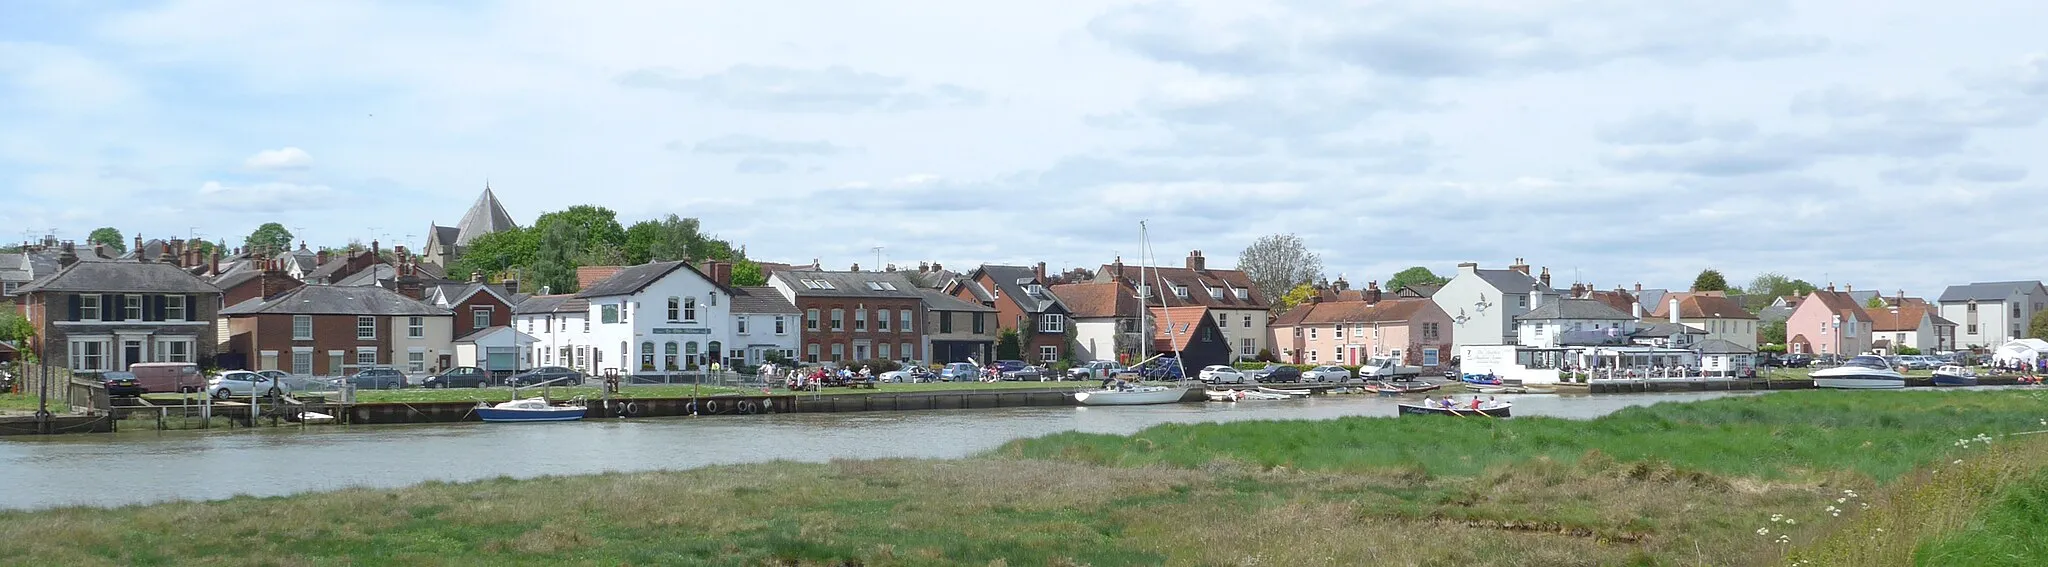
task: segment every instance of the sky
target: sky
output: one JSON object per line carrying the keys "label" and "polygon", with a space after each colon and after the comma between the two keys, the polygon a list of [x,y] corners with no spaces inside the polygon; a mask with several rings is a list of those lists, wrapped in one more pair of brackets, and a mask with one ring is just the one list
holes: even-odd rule
{"label": "sky", "polygon": [[519,223],[580,203],[612,208],[624,224],[678,213],[766,261],[856,264],[942,262],[949,268],[1045,262],[1054,270],[1138,260],[1144,220],[1154,264],[1179,265],[1191,249],[1223,268],[1260,235],[1298,233],[1324,260],[1327,274],[1361,285],[1418,264],[1449,275],[1461,261],[1498,269],[1521,257],[1565,282],[1683,288],[1706,266],[1739,284],[1766,270],[1825,284],[1929,295],[1964,281],[2040,279],[2041,212],[2048,109],[2048,3],[1992,0],[1958,3],[1740,0],[1121,2],[796,1],[702,2],[174,1],[10,4],[0,37],[0,240],[48,232],[77,241],[100,225],[151,238],[198,236],[237,242],[262,222],[279,222],[317,247],[357,240],[423,246],[429,223],[454,224],[487,183]]}

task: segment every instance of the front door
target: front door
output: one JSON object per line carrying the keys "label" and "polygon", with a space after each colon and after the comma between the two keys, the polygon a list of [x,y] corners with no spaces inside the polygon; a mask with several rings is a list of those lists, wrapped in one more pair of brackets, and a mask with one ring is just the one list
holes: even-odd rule
{"label": "front door", "polygon": [[144,362],[144,353],[142,340],[124,340],[122,353],[123,357],[117,369],[122,370],[126,370],[130,365],[138,363]]}

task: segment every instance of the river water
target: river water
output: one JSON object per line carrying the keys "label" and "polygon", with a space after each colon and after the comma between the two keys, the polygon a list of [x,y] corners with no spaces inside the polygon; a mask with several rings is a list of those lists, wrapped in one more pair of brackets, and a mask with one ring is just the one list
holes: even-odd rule
{"label": "river water", "polygon": [[[450,481],[689,468],[783,460],[815,462],[846,458],[958,458],[988,451],[1007,441],[1065,431],[1127,433],[1161,423],[1285,419],[1307,420],[1354,416],[1395,416],[1394,400],[1367,396],[1321,396],[1305,400],[1114,407],[1058,407],[671,418],[524,424],[463,424],[341,427],[328,426],[14,437],[0,442],[0,509],[33,509],[73,505],[112,506],[166,501],[220,499],[242,494],[270,496],[353,487],[400,487],[432,480]],[[1589,419],[1630,406],[1691,401],[1741,394],[1719,392],[1621,395],[1502,395],[1515,401],[1515,415]]]}

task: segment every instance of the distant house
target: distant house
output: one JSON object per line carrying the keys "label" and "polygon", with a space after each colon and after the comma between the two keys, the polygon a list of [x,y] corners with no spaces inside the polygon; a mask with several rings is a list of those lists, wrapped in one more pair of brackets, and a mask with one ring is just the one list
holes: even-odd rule
{"label": "distant house", "polygon": [[800,311],[803,320],[801,358],[802,362],[842,364],[876,359],[897,360],[924,360],[926,354],[922,349],[925,329],[918,314],[924,303],[923,293],[903,272],[839,271],[793,269],[773,272],[767,282]]}
{"label": "distant house", "polygon": [[730,280],[730,264],[714,262],[708,275],[685,262],[671,261],[627,267],[611,277],[579,292],[575,297],[587,301],[591,345],[612,352],[589,362],[600,373],[615,369],[622,374],[696,371],[715,361],[731,365],[735,349]]}
{"label": "distant house", "polygon": [[1874,335],[1873,348],[1883,350],[1887,353],[1897,353],[1903,347],[1909,347],[1923,352],[1931,353],[1955,350],[1956,324],[1939,316],[1935,307],[1924,302],[1916,303],[1895,300],[1887,302],[1887,307],[1865,308],[1872,323]]}
{"label": "distant house", "polygon": [[1228,364],[1232,356],[1231,349],[1207,307],[1198,305],[1178,307],[1152,307],[1148,309],[1154,323],[1152,331],[1153,340],[1152,353],[1177,357],[1182,367],[1191,375],[1201,368],[1212,365]]}
{"label": "distant house", "polygon": [[451,266],[456,262],[471,241],[486,234],[517,228],[516,224],[487,185],[478,199],[455,226],[430,225],[427,244],[423,249],[425,262],[444,267]]}
{"label": "distant house", "polygon": [[1596,300],[1560,298],[1552,294],[1539,292],[1530,294],[1532,309],[1513,318],[1517,324],[1518,338],[1517,344],[1532,348],[1549,349],[1586,344],[1600,344],[1627,343],[1627,338],[1635,333],[1638,320],[1629,313],[1620,311],[1605,302]]}
{"label": "distant house", "polygon": [[1294,364],[1332,364],[1357,365],[1376,357],[1396,357],[1408,364],[1433,367],[1446,363],[1452,355],[1446,353],[1454,340],[1452,319],[1430,299],[1416,298],[1382,299],[1375,282],[1364,291],[1364,300],[1327,302],[1316,299],[1294,308],[1274,319],[1269,329],[1271,343],[1279,347],[1276,357]]}
{"label": "distant house", "polygon": [[221,310],[221,316],[229,321],[228,348],[253,370],[282,370],[298,376],[344,376],[369,367],[394,366],[417,376],[444,365],[454,353],[448,329],[451,312],[382,288],[361,286],[301,286],[274,297],[249,299]]}
{"label": "distant house", "polygon": [[514,307],[513,326],[526,334],[535,338],[530,357],[536,366],[554,366],[571,368],[589,374],[597,374],[599,366],[603,365],[606,350],[592,340],[589,301],[568,294],[534,296]]}
{"label": "distant house", "polygon": [[1136,362],[1142,346],[1140,329],[1145,311],[1131,282],[1113,274],[1111,281],[1053,285],[1051,290],[1069,309],[1075,335],[1076,358],[1084,361],[1103,360]]}
{"label": "distant house", "polygon": [[1650,320],[1637,323],[1636,331],[1629,337],[1631,343],[1636,345],[1672,349],[1690,349],[1704,341],[1707,333],[1703,330],[1679,323]]}
{"label": "distant house", "polygon": [[1676,292],[1664,294],[1662,303],[1653,314],[1654,318],[1699,329],[1706,332],[1705,340],[1719,340],[1728,342],[1754,352],[1757,345],[1758,318],[1743,308],[1741,303],[1719,291],[1702,292]]}
{"label": "distant house", "polygon": [[1233,347],[1233,360],[1253,360],[1261,350],[1269,348],[1267,326],[1272,317],[1272,298],[1264,297],[1242,270],[1229,270],[1209,267],[1201,251],[1190,251],[1183,267],[1159,266],[1143,267],[1125,264],[1117,257],[1113,263],[1103,265],[1095,272],[1095,282],[1106,282],[1117,276],[1131,282],[1148,307],[1204,306],[1218,323],[1224,337]]}
{"label": "distant house", "polygon": [[944,292],[958,299],[977,302],[996,310],[996,325],[999,330],[1017,330],[1023,340],[1021,355],[1028,361],[1039,364],[1050,364],[1061,359],[1066,345],[1068,309],[1048,289],[1050,282],[1045,273],[1045,263],[1039,263],[1034,267],[991,265],[982,265],[947,287]]}
{"label": "distant house", "polygon": [[1468,345],[1516,345],[1519,339],[1514,319],[1532,310],[1531,297],[1532,292],[1550,293],[1548,268],[1544,268],[1540,279],[1531,276],[1530,267],[1519,257],[1507,270],[1481,270],[1476,263],[1461,263],[1455,276],[1430,298],[1453,320],[1455,328],[1449,335],[1454,338],[1453,353]]}
{"label": "distant house", "polygon": [[1963,347],[1983,347],[1992,348],[2026,336],[2027,327],[2034,314],[2048,308],[2048,289],[2039,281],[1975,282],[1948,287],[1938,298],[1939,316],[1957,324],[1959,328],[1954,344]]}
{"label": "distant house", "polygon": [[1850,356],[1867,352],[1871,349],[1873,325],[1868,313],[1849,293],[1835,290],[1832,283],[1827,288],[1808,293],[1786,322],[1787,353]]}
{"label": "distant house", "polygon": [[802,331],[800,325],[800,311],[777,290],[771,286],[732,287],[733,341],[728,349],[728,360],[752,366],[763,364],[771,353],[796,361],[802,340]]}
{"label": "distant house", "polygon": [[78,258],[74,244],[65,242],[59,252],[57,269],[15,289],[17,307],[36,328],[44,359],[84,373],[126,369],[131,364],[145,362],[201,362],[211,360],[216,351],[217,331],[213,322],[220,309],[221,289],[172,264],[139,259],[128,261],[88,261]]}
{"label": "distant house", "polygon": [[933,289],[926,288],[918,290],[924,300],[926,351],[929,357],[927,362],[938,364],[973,361],[984,364],[993,359],[994,345],[998,337],[995,322],[997,309],[950,296]]}

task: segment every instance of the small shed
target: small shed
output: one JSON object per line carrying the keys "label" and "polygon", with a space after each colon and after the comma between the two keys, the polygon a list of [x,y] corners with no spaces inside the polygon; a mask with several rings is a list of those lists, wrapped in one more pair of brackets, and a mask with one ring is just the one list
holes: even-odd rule
{"label": "small shed", "polygon": [[456,340],[454,346],[457,366],[475,366],[491,372],[514,372],[526,369],[531,363],[528,354],[537,338],[507,326],[493,326],[472,333]]}
{"label": "small shed", "polygon": [[1734,375],[1750,370],[1753,366],[1755,351],[1733,342],[1720,339],[1709,339],[1699,343],[1695,349],[1700,355],[1702,373],[1709,375]]}

